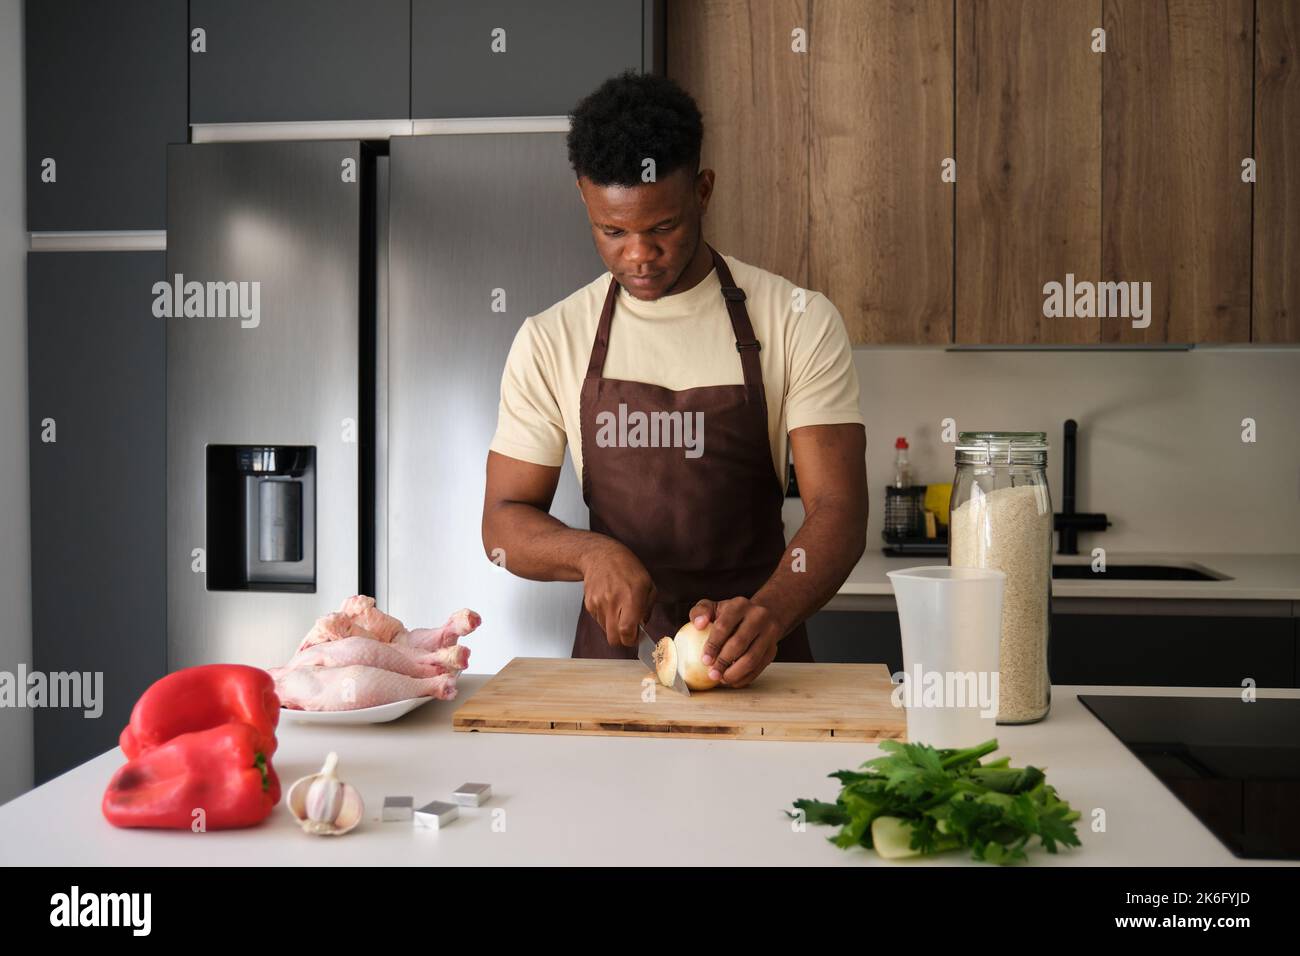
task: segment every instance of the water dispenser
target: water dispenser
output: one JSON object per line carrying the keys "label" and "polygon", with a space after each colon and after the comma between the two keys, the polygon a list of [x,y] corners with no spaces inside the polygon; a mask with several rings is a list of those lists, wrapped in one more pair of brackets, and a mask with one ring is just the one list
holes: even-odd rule
{"label": "water dispenser", "polygon": [[315,591],[316,562],[315,447],[276,445],[207,445],[207,590]]}

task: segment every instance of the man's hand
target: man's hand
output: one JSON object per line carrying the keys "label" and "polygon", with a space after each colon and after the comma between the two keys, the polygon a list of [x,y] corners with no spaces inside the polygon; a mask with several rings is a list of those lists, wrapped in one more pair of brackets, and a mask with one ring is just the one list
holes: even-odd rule
{"label": "man's hand", "polygon": [[582,562],[585,608],[602,627],[610,646],[635,646],[638,640],[638,624],[645,621],[654,602],[656,592],[652,579],[642,563],[627,547],[609,537],[588,548]]}
{"label": "man's hand", "polygon": [[[739,597],[717,602],[702,599],[692,608],[691,619],[699,628],[713,624],[702,652],[702,661],[710,667],[709,677],[734,687],[748,686],[776,657],[779,640],[833,597],[865,550],[868,503],[866,491],[865,440],[863,426],[856,424],[804,426],[789,432],[806,518],[765,584],[748,599]],[[796,551],[810,557],[806,566],[796,568],[792,558]]]}
{"label": "man's hand", "polygon": [[712,621],[712,627],[703,649],[702,662],[710,666],[709,677],[736,688],[746,687],[775,659],[779,642],[787,629],[771,610],[744,597],[737,597],[719,602],[701,599],[691,610],[690,617],[695,626],[702,629]]}

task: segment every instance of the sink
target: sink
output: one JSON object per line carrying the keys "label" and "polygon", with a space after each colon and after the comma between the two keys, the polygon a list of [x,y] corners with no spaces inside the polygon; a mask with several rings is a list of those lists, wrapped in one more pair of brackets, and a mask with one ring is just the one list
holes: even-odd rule
{"label": "sink", "polygon": [[1230,580],[1227,576],[1196,565],[1156,564],[1120,564],[1108,563],[1105,572],[1094,572],[1089,563],[1077,564],[1053,564],[1052,576],[1056,579],[1167,580],[1172,581],[1211,581]]}

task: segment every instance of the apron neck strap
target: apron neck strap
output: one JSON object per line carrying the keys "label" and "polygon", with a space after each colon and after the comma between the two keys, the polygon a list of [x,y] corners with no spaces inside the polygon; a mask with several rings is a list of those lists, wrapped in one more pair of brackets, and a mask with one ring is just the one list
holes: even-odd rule
{"label": "apron neck strap", "polygon": [[745,305],[746,293],[735,284],[729,268],[721,255],[709,245],[710,252],[721,284],[721,293],[731,321],[737,349],[740,355],[748,403],[755,404],[766,413],[765,397],[759,353],[761,346],[755,336]]}
{"label": "apron neck strap", "polygon": [[[748,402],[756,404],[765,411],[765,400],[759,351],[761,346],[756,338],[744,303],[746,298],[744,291],[736,286],[731,272],[722,256],[707,243],[721,286],[721,292],[731,323],[737,349],[740,355]],[[608,349],[611,324],[619,288],[616,278],[612,277],[599,320],[588,365],[587,378],[596,379],[601,377]]]}
{"label": "apron neck strap", "polygon": [[592,348],[586,378],[590,380],[601,377],[608,348],[613,311],[617,298],[619,287],[616,279],[611,278]]}

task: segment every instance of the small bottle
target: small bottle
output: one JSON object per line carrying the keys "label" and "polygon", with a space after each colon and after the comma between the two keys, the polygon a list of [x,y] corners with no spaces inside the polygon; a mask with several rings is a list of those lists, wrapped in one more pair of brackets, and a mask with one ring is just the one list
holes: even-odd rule
{"label": "small bottle", "polygon": [[905,437],[897,437],[895,445],[896,451],[894,487],[900,489],[911,487],[910,469],[908,454],[909,445]]}
{"label": "small bottle", "polygon": [[885,523],[886,533],[896,538],[902,538],[910,536],[915,532],[916,516],[913,497],[907,491],[911,486],[910,468],[908,460],[908,443],[904,437],[898,437],[896,443],[895,476],[891,487],[887,489]]}

